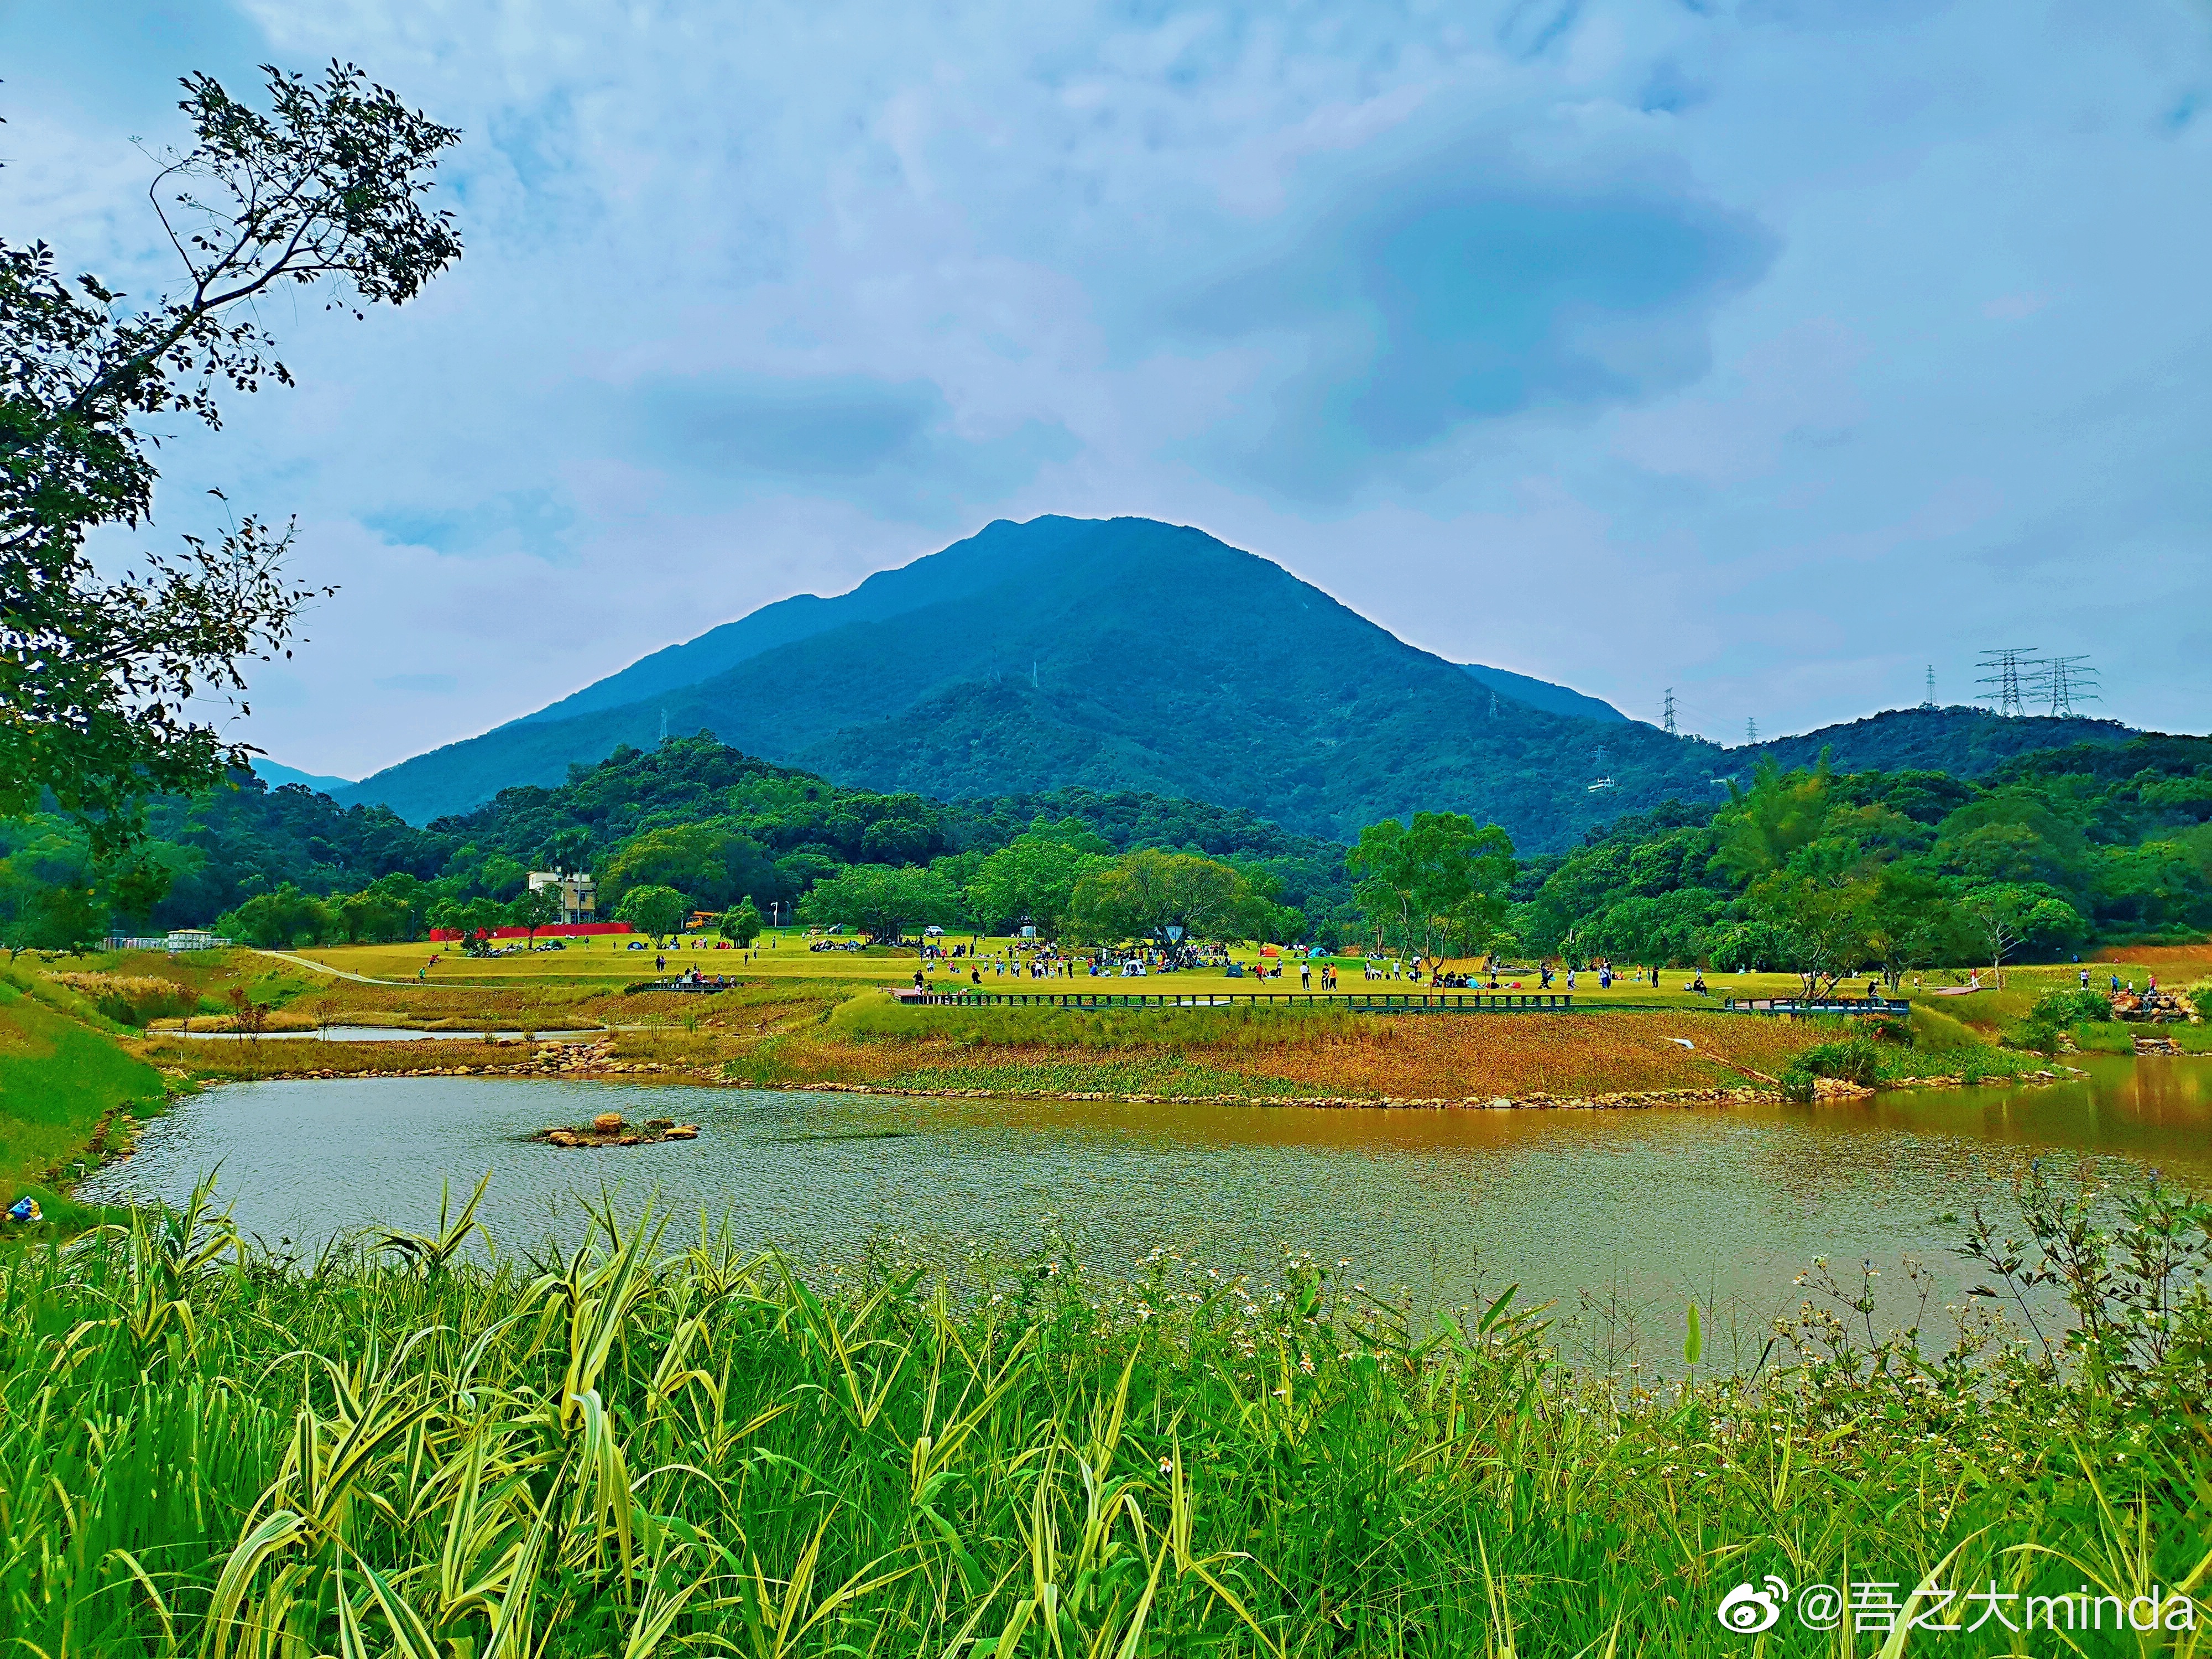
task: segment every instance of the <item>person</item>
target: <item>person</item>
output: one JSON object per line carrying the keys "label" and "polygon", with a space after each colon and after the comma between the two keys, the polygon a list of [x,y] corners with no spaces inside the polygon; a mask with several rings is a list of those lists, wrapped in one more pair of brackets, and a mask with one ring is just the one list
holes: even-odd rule
{"label": "person", "polygon": [[915,988],[918,993],[925,990],[925,976],[922,969],[917,969],[913,975]]}
{"label": "person", "polygon": [[2090,976],[2088,969],[2085,966],[2081,969],[2079,975],[2080,988],[2085,989],[2088,988]]}
{"label": "person", "polygon": [[1311,990],[1311,969],[1310,962],[1301,958],[1300,964],[1301,989]]}
{"label": "person", "polygon": [[656,954],[656,970],[665,970],[666,965],[666,958],[665,954]]}
{"label": "person", "polygon": [[981,977],[979,967],[972,965],[970,975],[972,984],[980,987]]}

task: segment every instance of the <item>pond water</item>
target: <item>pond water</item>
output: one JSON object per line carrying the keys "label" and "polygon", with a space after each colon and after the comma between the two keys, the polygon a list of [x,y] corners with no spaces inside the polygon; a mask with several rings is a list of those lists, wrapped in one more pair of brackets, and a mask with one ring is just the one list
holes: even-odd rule
{"label": "pond water", "polygon": [[[1056,1235],[1092,1270],[1122,1273],[1157,1245],[1223,1270],[1273,1274],[1285,1246],[1353,1264],[1343,1276],[1433,1306],[1462,1306],[1518,1282],[1526,1298],[1556,1299],[1585,1327],[1667,1333],[1678,1352],[1685,1300],[1709,1303],[1716,1359],[1731,1338],[1755,1353],[1773,1316],[1799,1304],[1793,1279],[1816,1255],[1856,1266],[1869,1257],[1897,1289],[1902,1254],[1924,1258],[1943,1302],[1963,1295],[1954,1226],[1934,1218],[1980,1200],[2008,1211],[2013,1175],[2033,1157],[2135,1172],[2156,1167],[2175,1183],[2212,1189],[2212,1060],[2091,1058],[2089,1079],[2039,1088],[1899,1091],[1849,1104],[1605,1112],[1358,1110],[921,1099],[574,1081],[439,1079],[287,1081],[224,1086],[185,1102],[147,1127],[137,1154],[94,1176],[87,1197],[179,1200],[211,1168],[246,1230],[306,1246],[372,1220],[428,1230],[447,1176],[459,1199],[488,1169],[493,1176],[482,1218],[503,1248],[580,1236],[587,1198],[635,1209],[653,1193],[681,1218],[727,1214],[740,1243],[780,1245],[806,1262],[851,1261],[884,1240],[946,1261],[970,1252],[1026,1255]],[[525,1139],[536,1128],[608,1111],[696,1121],[700,1139],[629,1149],[557,1151]]]}

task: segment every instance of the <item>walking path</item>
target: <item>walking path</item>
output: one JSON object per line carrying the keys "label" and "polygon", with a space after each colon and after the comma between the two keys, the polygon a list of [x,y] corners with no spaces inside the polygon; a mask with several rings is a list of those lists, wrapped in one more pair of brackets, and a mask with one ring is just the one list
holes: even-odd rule
{"label": "walking path", "polygon": [[398,986],[410,984],[414,981],[375,978],[331,966],[291,952],[257,948],[256,953],[279,960],[319,973],[351,981],[372,985]]}

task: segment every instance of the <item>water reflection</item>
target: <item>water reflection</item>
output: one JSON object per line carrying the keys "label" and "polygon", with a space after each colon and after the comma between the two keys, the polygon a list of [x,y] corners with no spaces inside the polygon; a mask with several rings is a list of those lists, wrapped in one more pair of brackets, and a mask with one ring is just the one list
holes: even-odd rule
{"label": "water reflection", "polygon": [[[653,1190],[680,1213],[728,1214],[741,1240],[781,1246],[807,1261],[849,1261],[886,1237],[943,1259],[972,1250],[1025,1253],[1056,1232],[1096,1269],[1120,1272],[1161,1244],[1224,1268],[1272,1273],[1285,1245],[1354,1264],[1347,1275],[1436,1306],[1469,1304],[1511,1283],[1572,1309],[1591,1293],[1620,1320],[1675,1332],[1686,1298],[1706,1300],[1754,1353],[1775,1316],[1797,1305],[1792,1278],[1814,1257],[1876,1261],[1895,1280],[1900,1255],[1926,1259],[1947,1301],[1964,1291],[1938,1213],[2007,1200],[2013,1175],[2030,1158],[2102,1158],[2212,1188],[2212,1061],[2097,1060],[2089,1079],[2039,1089],[1927,1091],[1844,1105],[1627,1112],[1360,1111],[937,1100],[687,1089],[609,1083],[458,1079],[319,1080],[234,1085],[185,1103],[148,1130],[137,1157],[97,1176],[89,1195],[179,1198],[215,1165],[247,1228],[309,1244],[372,1220],[421,1229],[434,1219],[441,1177],[462,1188],[494,1171],[484,1219],[507,1247],[581,1231],[586,1197],[635,1206]],[[532,1129],[609,1109],[696,1118],[706,1131],[699,1141],[601,1152],[556,1152],[524,1140]]]}

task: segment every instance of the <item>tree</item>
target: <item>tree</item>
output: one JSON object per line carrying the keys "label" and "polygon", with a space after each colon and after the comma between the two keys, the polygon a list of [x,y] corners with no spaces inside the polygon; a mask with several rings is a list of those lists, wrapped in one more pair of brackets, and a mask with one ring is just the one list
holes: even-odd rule
{"label": "tree", "polygon": [[799,919],[811,924],[842,924],[856,927],[872,942],[901,940],[908,926],[956,920],[960,911],[959,896],[945,877],[928,870],[877,865],[854,866],[818,884],[799,902]]}
{"label": "tree", "polygon": [[291,382],[258,319],[282,284],[323,285],[327,309],[404,303],[461,252],[449,215],[423,210],[438,155],[459,135],[409,109],[355,68],[334,64],[318,82],[268,69],[269,113],[238,103],[204,74],[184,81],[195,143],[165,161],[149,194],[185,269],[178,293],[140,308],[89,274],[66,282],[46,245],[0,246],[0,817],[26,817],[49,790],[64,811],[88,825],[103,857],[139,836],[138,805],[150,793],[217,787],[252,751],[191,715],[191,700],[207,692],[243,694],[243,663],[287,653],[307,590],[289,585],[280,568],[293,535],[251,515],[214,543],[187,536],[182,554],[146,554],[136,568],[111,577],[86,553],[87,533],[103,524],[138,527],[149,520],[156,478],[149,418],[182,415],[218,427],[217,387],[251,393],[266,379]]}
{"label": "tree", "polygon": [[1746,899],[1753,921],[1765,924],[1772,947],[1779,951],[1784,967],[1799,976],[1808,1001],[1833,995],[1837,984],[1871,958],[1869,911],[1873,884],[1863,881],[1834,884],[1786,871],[1778,871],[1753,885]]}
{"label": "tree", "polygon": [[717,928],[720,937],[731,941],[741,949],[749,948],[763,930],[763,920],[750,897],[747,896],[735,908],[724,911]]}
{"label": "tree", "polygon": [[2025,945],[2039,935],[2049,947],[2058,948],[2081,941],[2089,933],[2087,923],[2066,900],[2045,890],[2014,884],[1995,884],[1966,888],[1956,899],[1959,912],[1973,931],[1987,953],[1999,988],[2003,986],[2003,964]]}
{"label": "tree", "polygon": [[1479,827],[1464,814],[1416,812],[1410,825],[1394,819],[1367,826],[1347,859],[1360,906],[1382,943],[1409,953],[1431,957],[1443,947],[1459,956],[1476,954],[1502,923],[1516,868],[1511,840],[1496,823]]}
{"label": "tree", "polygon": [[1245,872],[1221,860],[1146,848],[1091,866],[1079,880],[1071,905],[1074,928],[1080,938],[1101,943],[1139,937],[1168,939],[1178,927],[1185,937],[1218,939],[1261,936],[1281,921],[1281,912],[1272,902],[1272,890],[1262,894]]}
{"label": "tree", "polygon": [[264,949],[289,949],[304,934],[313,941],[332,926],[332,918],[321,903],[287,881],[272,892],[257,895],[245,901],[219,924],[225,931]]}
{"label": "tree", "polygon": [[600,863],[599,884],[603,902],[617,904],[629,887],[642,885],[671,886],[686,894],[703,908],[721,908],[740,896],[754,893],[772,895],[782,890],[783,878],[754,841],[711,820],[648,830],[624,844]]}
{"label": "tree", "polygon": [[1073,912],[1076,888],[1085,872],[1104,861],[1099,855],[1081,850],[1052,834],[1027,832],[984,859],[965,889],[968,901],[988,931],[1014,924],[1030,922],[1046,939],[1058,938]]}
{"label": "tree", "polygon": [[659,942],[677,933],[690,907],[684,896],[665,885],[643,885],[629,890],[614,909],[614,920],[628,921]]}
{"label": "tree", "polygon": [[1831,773],[1826,750],[1814,770],[1783,773],[1769,757],[1762,757],[1755,768],[1752,789],[1746,791],[1729,782],[1729,801],[1714,824],[1720,838],[1713,861],[1741,882],[1750,883],[1784,866],[1794,854],[1819,839],[1829,811]]}
{"label": "tree", "polygon": [[1894,866],[1883,868],[1875,878],[1865,910],[1866,941],[1873,961],[1880,966],[1886,985],[1894,992],[1905,973],[1955,957],[1963,941],[1960,914],[1933,878]]}
{"label": "tree", "polygon": [[88,946],[99,933],[99,908],[93,887],[78,878],[53,883],[16,867],[16,860],[0,860],[0,945],[8,950],[10,962],[24,951],[67,952]]}
{"label": "tree", "polygon": [[562,913],[559,888],[550,884],[526,890],[507,906],[510,925],[522,927],[526,931],[526,944],[533,947],[535,933],[538,929],[558,921]]}

